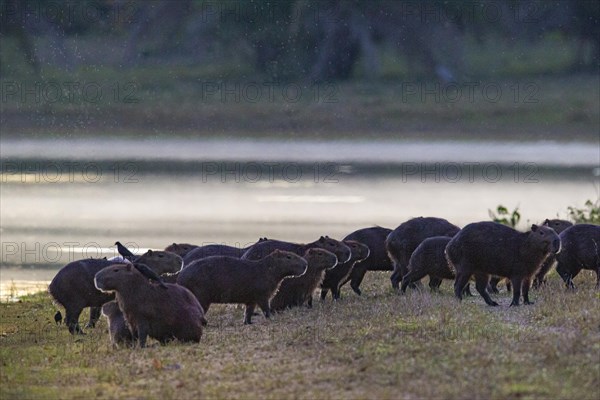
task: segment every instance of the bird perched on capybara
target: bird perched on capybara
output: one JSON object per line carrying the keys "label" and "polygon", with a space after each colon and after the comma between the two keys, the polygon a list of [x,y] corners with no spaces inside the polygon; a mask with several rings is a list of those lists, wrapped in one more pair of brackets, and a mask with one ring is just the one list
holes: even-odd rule
{"label": "bird perched on capybara", "polygon": [[393,264],[388,255],[385,245],[385,241],[387,237],[393,230],[377,226],[373,227],[360,229],[349,234],[342,240],[353,240],[365,244],[370,250],[369,256],[365,259],[355,263],[351,270],[350,275],[341,281],[340,287],[349,281],[352,289],[356,294],[361,295],[360,285],[367,271],[393,271]]}
{"label": "bird perched on capybara", "polygon": [[[208,244],[210,245],[199,246],[188,253],[184,258],[184,267],[199,259],[214,256],[227,256],[239,258],[253,246],[241,247],[243,248],[221,244]],[[260,238],[257,243],[268,240],[265,238]]]}
{"label": "bird perched on capybara", "polygon": [[129,345],[133,344],[133,337],[127,325],[123,314],[118,305],[117,301],[113,300],[104,304],[102,307],[102,313],[107,319],[110,338],[113,347],[118,347],[119,344]]}
{"label": "bird perched on capybara", "polygon": [[364,244],[354,240],[343,240],[343,243],[349,247],[351,251],[351,256],[349,260],[344,263],[339,263],[333,268],[325,271],[325,275],[321,284],[321,299],[325,299],[329,290],[331,290],[333,300],[338,300],[340,297],[340,289],[342,282],[348,279],[354,267],[358,262],[366,259],[370,253],[370,249]]}
{"label": "bird perched on capybara", "polygon": [[202,307],[194,295],[187,289],[175,284],[155,284],[139,271],[136,264],[115,264],[105,268],[96,274],[94,280],[96,288],[104,292],[116,292],[116,299],[129,328],[140,347],[145,347],[148,335],[162,343],[177,339],[184,342],[199,342],[202,335],[202,325],[206,324]]}
{"label": "bird perched on capybara", "polygon": [[308,263],[306,271],[302,276],[287,278],[283,280],[275,295],[271,300],[269,308],[273,311],[280,311],[287,308],[296,307],[306,304],[312,308],[312,296],[314,291],[322,281],[325,271],[334,268],[337,263],[337,257],[332,253],[326,250],[319,248],[312,248],[307,250],[303,257]]}
{"label": "bird perched on capybara", "polygon": [[596,272],[597,279],[596,286],[600,289],[600,226],[588,224],[578,224],[566,229],[559,235],[562,247],[560,253],[556,255],[557,265],[556,269],[558,273],[569,288],[574,288],[573,280],[578,274],[583,269],[591,270]]}
{"label": "bird perched on capybara", "polygon": [[[545,281],[545,277],[556,261],[556,257],[554,255],[550,255],[543,263],[540,269],[535,276],[533,283],[533,287],[536,288],[542,285]],[[546,219],[542,225],[552,228],[559,236],[565,230],[574,225],[569,221],[558,219]]]}
{"label": "bird perched on capybara", "polygon": [[[430,288],[435,291],[439,289],[442,279],[455,279],[455,275],[448,264],[445,255],[445,248],[452,238],[445,236],[435,236],[426,239],[417,247],[410,257],[408,265],[408,272],[402,279],[401,292],[404,293],[407,287],[412,283],[420,280],[429,274],[430,279],[429,284]],[[468,284],[465,290],[465,294],[471,296]]]}
{"label": "bird perched on capybara", "polygon": [[267,256],[259,260],[245,260],[234,257],[224,256],[213,256],[197,260],[182,270],[177,279],[177,284],[187,287],[198,299],[206,313],[212,303],[237,303],[246,305],[244,324],[252,324],[251,320],[256,304],[261,308],[266,318],[270,318],[270,301],[279,287],[284,278],[301,276],[307,270],[307,261],[296,254],[286,251],[276,250]]}
{"label": "bird perched on capybara", "polygon": [[166,251],[177,254],[178,255],[183,258],[188,253],[199,246],[191,244],[185,243],[173,243],[165,248],[164,251]]}
{"label": "bird perched on capybara", "polygon": [[136,255],[134,254],[126,247],[118,241],[116,241],[115,244],[117,246],[117,250],[120,255],[124,258],[129,261],[133,261],[136,257]]}
{"label": "bird perched on capybara", "polygon": [[289,251],[301,256],[305,254],[308,249],[313,248],[321,248],[335,254],[338,259],[338,262],[346,262],[350,257],[350,249],[343,243],[327,236],[322,236],[317,240],[307,244],[302,244],[270,239],[264,241],[260,241],[252,246],[242,255],[241,259],[252,260],[258,260],[268,255],[275,250]]}
{"label": "bird perched on capybara", "polygon": [[64,307],[66,312],[65,321],[70,333],[83,333],[78,322],[80,314],[84,308],[91,307],[88,327],[93,327],[100,316],[100,307],[105,303],[114,299],[114,295],[101,292],[94,287],[94,277],[97,272],[110,265],[115,263],[105,259],[85,259],[72,262],[64,266],[56,275],[52,280],[49,286],[49,291],[51,295],[57,303]]}
{"label": "bird perched on capybara", "polygon": [[422,241],[430,237],[437,236],[445,236],[452,237],[461,229],[442,218],[428,217],[419,217],[408,220],[400,225],[386,237],[385,245],[388,253],[394,265],[394,271],[390,277],[393,288],[398,289],[399,283],[408,272],[407,268],[410,257],[414,251]]}
{"label": "bird perched on capybara", "polygon": [[183,259],[178,255],[174,253],[166,251],[159,251],[149,250],[142,255],[135,258],[133,262],[135,263],[147,265],[151,269],[158,274],[173,273],[179,271],[183,265]]}
{"label": "bird perched on capybara", "polygon": [[487,291],[490,275],[495,275],[509,278],[513,287],[513,297],[511,306],[518,306],[522,291],[525,304],[531,304],[528,295],[531,278],[540,267],[542,263],[549,255],[558,253],[560,246],[560,239],[553,229],[543,226],[532,225],[530,231],[523,233],[504,225],[498,223],[485,221],[470,224],[463,228],[448,244],[445,251],[449,265],[455,272],[456,276],[454,289],[456,298],[462,299],[462,293],[471,276],[475,276],[476,288],[488,305],[497,306],[496,302],[491,299]]}

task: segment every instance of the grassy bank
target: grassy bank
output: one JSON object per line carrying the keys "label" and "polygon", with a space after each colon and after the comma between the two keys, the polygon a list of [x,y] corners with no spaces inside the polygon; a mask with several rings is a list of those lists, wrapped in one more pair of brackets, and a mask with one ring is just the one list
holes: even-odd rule
{"label": "grassy bank", "polygon": [[492,308],[485,306],[478,295],[459,304],[451,295],[451,282],[444,282],[441,294],[415,292],[402,296],[391,293],[387,273],[369,273],[366,278],[363,298],[347,292],[341,302],[316,302],[315,310],[297,309],[277,315],[270,323],[258,316],[253,326],[242,326],[242,310],[231,306],[213,306],[208,314],[209,325],[200,344],[159,346],[153,341],[148,349],[112,349],[109,343],[105,320],[83,337],[71,337],[64,326],[56,327],[52,319],[55,309],[46,293],[23,298],[22,302],[0,305],[0,330],[1,398],[76,398],[92,396],[106,398],[391,398],[597,399],[600,368],[600,321],[598,292],[593,288],[594,279],[586,272],[576,280],[580,288],[574,293],[565,292],[556,275],[551,276],[549,287],[533,293],[534,305],[508,309],[509,296],[505,293],[500,296],[501,307]]}

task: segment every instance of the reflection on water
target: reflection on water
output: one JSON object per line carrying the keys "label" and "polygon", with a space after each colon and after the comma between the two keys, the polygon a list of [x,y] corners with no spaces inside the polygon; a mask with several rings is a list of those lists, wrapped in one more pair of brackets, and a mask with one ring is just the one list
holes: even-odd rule
{"label": "reflection on water", "polygon": [[[461,226],[473,221],[489,219],[488,210],[502,204],[511,209],[518,206],[523,218],[520,228],[553,217],[566,218],[567,206],[582,206],[586,199],[598,199],[598,165],[570,167],[544,166],[528,163],[518,164],[412,163],[367,164],[363,163],[323,164],[214,163],[167,161],[130,162],[124,170],[121,161],[105,160],[71,172],[84,173],[84,179],[70,179],[64,164],[38,162],[37,167],[47,165],[46,170],[29,169],[23,182],[19,177],[19,161],[3,164],[2,189],[0,193],[2,246],[0,277],[2,298],[21,292],[24,281],[39,282],[29,286],[36,290],[47,283],[61,266],[75,259],[115,255],[114,242],[118,239],[140,254],[148,248],[161,249],[174,242],[187,242],[195,244],[222,243],[243,247],[263,236],[301,242],[312,241],[325,234],[339,239],[356,229],[376,225],[393,228],[409,218],[419,216],[439,216]],[[35,271],[47,271],[46,276],[38,278]]]}

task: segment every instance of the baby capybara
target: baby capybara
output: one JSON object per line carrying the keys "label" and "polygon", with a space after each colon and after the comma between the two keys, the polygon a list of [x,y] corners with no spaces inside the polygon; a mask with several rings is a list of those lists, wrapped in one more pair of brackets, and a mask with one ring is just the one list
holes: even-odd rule
{"label": "baby capybara", "polygon": [[123,314],[118,305],[117,301],[113,300],[104,304],[102,307],[102,314],[107,318],[110,338],[113,347],[118,347],[119,344],[131,345],[133,342],[133,337],[127,325]]}
{"label": "baby capybara", "polygon": [[133,264],[116,264],[107,267],[98,272],[94,279],[96,288],[105,292],[115,292],[118,304],[133,335],[140,347],[145,347],[148,335],[164,344],[171,340],[177,339],[183,342],[199,342],[202,335],[202,325],[206,323],[203,309],[194,295],[187,289],[175,284],[157,284],[150,281]]}
{"label": "baby capybara", "polygon": [[435,236],[426,239],[417,247],[410,257],[407,269],[407,274],[402,278],[401,291],[404,293],[409,284],[416,282],[429,275],[430,279],[437,278],[436,280],[430,280],[430,288],[436,291],[439,286],[437,282],[442,279],[455,279],[455,275],[449,266],[444,253],[445,248],[452,238],[445,236]]}
{"label": "baby capybara", "polygon": [[198,299],[206,313],[212,303],[236,303],[246,305],[244,324],[252,324],[251,320],[256,304],[261,308],[266,318],[270,318],[270,301],[279,287],[283,279],[287,277],[300,276],[306,272],[307,262],[301,257],[291,252],[276,250],[266,257],[256,261],[224,256],[213,256],[197,260],[182,270],[177,279],[178,284],[188,288]]}
{"label": "baby capybara", "polygon": [[485,221],[470,224],[463,228],[448,244],[445,251],[449,265],[455,272],[456,276],[454,289],[456,298],[462,299],[462,293],[471,276],[475,274],[476,288],[488,305],[497,306],[496,302],[491,299],[487,291],[490,276],[495,275],[509,278],[513,287],[513,297],[511,306],[518,306],[522,290],[525,304],[532,304],[529,300],[528,294],[532,276],[539,268],[544,260],[551,254],[556,254],[560,248],[560,241],[558,236],[550,227],[532,225],[530,231],[523,233],[499,223]]}
{"label": "baby capybara", "polygon": [[183,258],[188,253],[199,246],[187,243],[173,243],[165,248],[164,251],[174,253],[178,255]]}
{"label": "baby capybara", "polygon": [[114,262],[106,259],[85,259],[72,262],[64,266],[56,275],[52,280],[49,286],[49,292],[56,302],[65,308],[66,314],[65,321],[70,333],[83,333],[78,323],[79,317],[84,308],[91,307],[88,327],[93,327],[99,318],[101,309],[100,308],[103,304],[114,299],[114,295],[101,292],[94,285],[94,277],[97,272],[110,265],[114,264]]}
{"label": "baby capybara", "polygon": [[[545,278],[548,272],[552,267],[556,260],[556,256],[550,255],[543,263],[540,269],[535,276],[533,283],[533,287],[536,288],[540,286],[545,283]],[[559,236],[565,230],[574,225],[569,221],[558,219],[546,219],[543,224],[553,229]]]}
{"label": "baby capybara", "polygon": [[326,250],[319,248],[312,248],[307,250],[303,257],[308,263],[306,271],[302,276],[287,278],[283,280],[276,294],[271,300],[270,307],[272,311],[280,311],[287,308],[296,307],[306,304],[312,308],[312,295],[317,286],[322,282],[325,271],[334,268],[337,263],[337,257],[332,253]]}
{"label": "baby capybara", "polygon": [[319,239],[311,243],[305,244],[300,244],[270,239],[258,242],[245,252],[241,258],[248,260],[257,260],[269,255],[272,251],[277,250],[289,251],[301,256],[305,254],[308,249],[317,247],[334,253],[338,259],[338,262],[346,262],[350,257],[350,249],[344,244],[327,236],[321,236]]}
{"label": "baby capybara", "polygon": [[393,288],[398,289],[399,283],[408,272],[407,268],[410,257],[414,251],[422,241],[430,237],[437,236],[445,236],[452,237],[459,232],[460,228],[441,218],[429,217],[417,217],[409,220],[401,224],[387,236],[385,244],[388,254],[394,265],[394,271],[390,277]]}
{"label": "baby capybara", "polygon": [[556,269],[558,273],[569,288],[575,287],[572,281],[582,269],[588,269],[596,272],[597,279],[596,286],[600,289],[600,226],[588,224],[577,224],[565,230],[559,235],[562,247],[560,253],[556,255],[557,263]]}
{"label": "baby capybara", "polygon": [[385,241],[387,237],[393,230],[377,226],[373,227],[360,229],[349,234],[342,240],[353,240],[365,244],[370,250],[369,256],[364,260],[355,263],[351,271],[349,276],[342,280],[340,287],[349,281],[352,289],[356,294],[361,295],[360,285],[367,271],[393,271],[393,264],[388,255],[385,245]]}
{"label": "baby capybara", "polygon": [[361,261],[366,259],[370,253],[370,249],[364,244],[354,240],[344,240],[343,242],[351,249],[351,258],[344,263],[338,263],[335,268],[325,271],[325,275],[321,285],[321,299],[325,299],[329,290],[331,290],[333,300],[338,300],[340,297],[340,288],[343,282],[347,280],[356,264]]}

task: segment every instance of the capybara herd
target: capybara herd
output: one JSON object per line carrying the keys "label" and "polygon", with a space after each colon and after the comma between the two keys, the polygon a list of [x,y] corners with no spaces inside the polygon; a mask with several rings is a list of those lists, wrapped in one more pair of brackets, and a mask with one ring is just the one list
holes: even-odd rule
{"label": "capybara herd", "polygon": [[[391,286],[403,293],[409,288],[421,288],[420,280],[428,275],[431,290],[437,291],[444,280],[454,280],[454,295],[459,299],[470,294],[469,283],[473,278],[477,291],[489,306],[499,305],[490,296],[499,280],[506,278],[513,292],[511,306],[530,303],[529,290],[544,284],[546,275],[553,266],[568,288],[574,290],[573,280],[583,268],[596,271],[596,286],[600,288],[600,226],[550,219],[523,232],[495,222],[475,222],[461,228],[442,218],[418,217],[406,221],[393,230],[377,226],[355,230],[340,241],[324,236],[305,244],[262,238],[249,246],[241,248],[217,244],[199,246],[187,243],[173,243],[161,251],[149,250],[138,257],[119,242],[115,243],[120,256],[113,259],[87,259],[71,262],[60,270],[49,285],[50,294],[66,311],[65,323],[72,334],[84,334],[78,322],[82,309],[90,307],[89,327],[94,327],[101,314],[107,318],[111,343],[116,347],[120,345],[145,347],[148,336],[163,343],[173,340],[198,343],[207,322],[206,316],[212,303],[232,303],[245,305],[244,324],[251,324],[257,305],[266,317],[293,307],[312,307],[314,290],[320,288],[322,301],[330,291],[333,299],[339,301],[341,288],[347,281],[356,294],[361,295],[360,285],[367,271],[391,271]],[[62,317],[58,311],[54,320],[60,324]]]}

